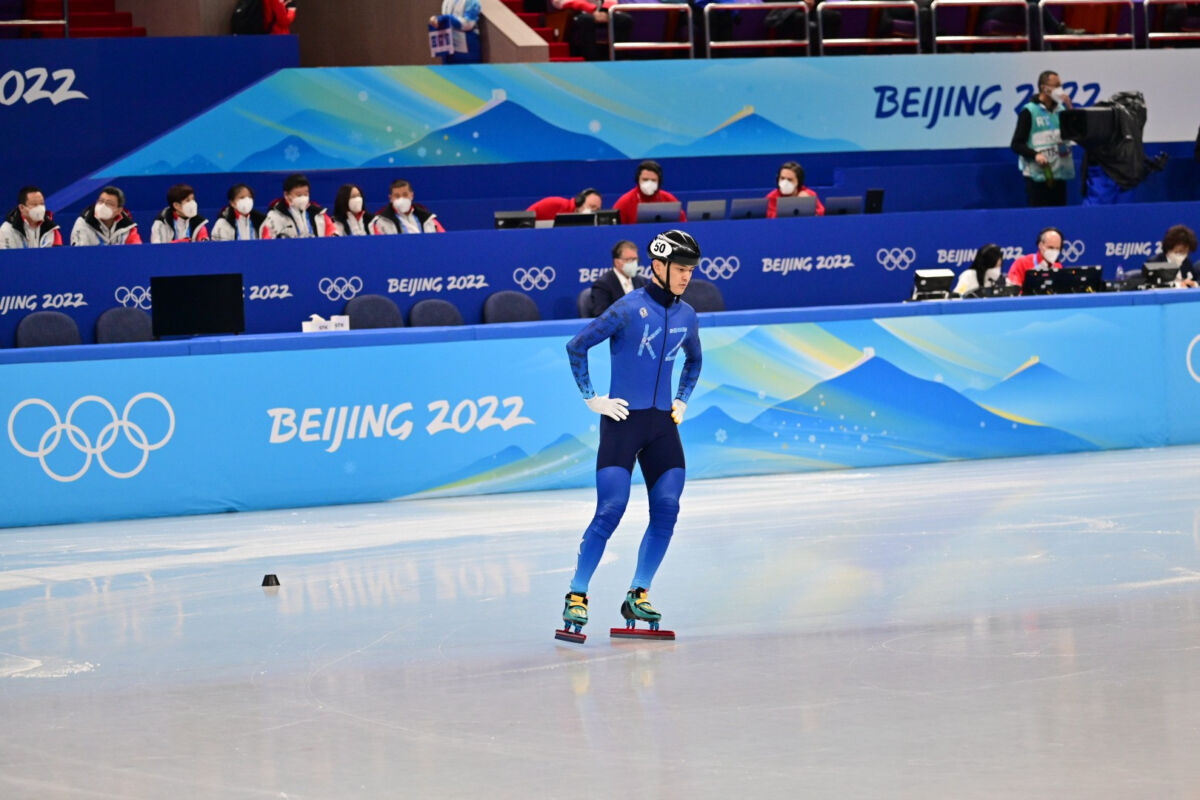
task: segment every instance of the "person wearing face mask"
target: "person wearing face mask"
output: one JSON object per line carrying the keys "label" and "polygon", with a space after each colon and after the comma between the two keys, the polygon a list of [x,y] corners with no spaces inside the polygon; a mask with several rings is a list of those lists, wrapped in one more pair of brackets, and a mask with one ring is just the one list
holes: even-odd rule
{"label": "person wearing face mask", "polygon": [[132,245],[142,243],[136,224],[125,208],[125,196],[122,190],[114,186],[108,186],[102,189],[95,204],[85,209],[75,223],[71,231],[70,244],[76,246]]}
{"label": "person wearing face mask", "polygon": [[167,206],[154,221],[151,231],[151,244],[199,242],[208,240],[207,220],[199,214],[194,192],[191,186],[184,184],[171,186],[167,193]]}
{"label": "person wearing face mask", "polygon": [[265,225],[266,215],[254,209],[254,193],[248,185],[240,183],[231,187],[227,192],[228,205],[222,209],[213,225],[211,236],[212,241],[236,241],[271,238],[270,230]]}
{"label": "person wearing face mask", "polygon": [[1060,122],[1061,107],[1072,108],[1071,100],[1062,88],[1062,80],[1056,72],[1047,70],[1038,76],[1039,93],[1021,109],[1011,143],[1011,149],[1019,155],[1018,164],[1024,178],[1029,206],[1062,206],[1066,204],[1066,185],[1075,175],[1075,167],[1070,145],[1062,140]]}
{"label": "person wearing face mask", "polygon": [[529,206],[527,210],[535,213],[537,220],[553,221],[559,213],[594,213],[602,209],[602,197],[597,189],[589,187],[584,189],[572,198],[552,196],[546,197]]}
{"label": "person wearing face mask", "polygon": [[377,235],[385,235],[419,233],[442,233],[444,229],[435,215],[422,205],[414,203],[414,194],[412,186],[407,180],[398,179],[391,184],[389,192],[389,205],[383,208],[375,217],[371,225],[371,233]]}
{"label": "person wearing face mask", "polygon": [[1002,279],[1002,263],[1003,251],[998,245],[990,243],[979,249],[971,265],[961,273],[953,291],[957,295],[961,297],[977,296],[980,289],[995,287]]}
{"label": "person wearing face mask", "polygon": [[53,215],[46,210],[43,192],[36,186],[25,186],[18,192],[18,204],[0,225],[0,249],[17,249],[62,246],[62,237],[60,227],[53,219]]}
{"label": "person wearing face mask", "polygon": [[1176,285],[1181,287],[1194,288],[1198,286],[1198,276],[1190,255],[1197,250],[1198,244],[1196,233],[1188,226],[1180,224],[1170,227],[1163,236],[1161,252],[1149,259],[1150,262],[1167,263],[1179,269]]}
{"label": "person wearing face mask", "polygon": [[[620,214],[621,224],[633,224],[637,221],[638,206],[643,203],[679,202],[677,197],[661,188],[663,173],[661,165],[651,159],[639,163],[635,176],[636,186],[625,194],[613,205]],[[680,221],[686,223],[686,216],[681,208]]]}
{"label": "person wearing face mask", "polygon": [[283,196],[272,202],[267,213],[266,224],[271,238],[323,238],[337,235],[332,219],[325,212],[324,207],[310,201],[311,187],[307,178],[301,174],[292,174],[285,179],[283,185]]}
{"label": "person wearing face mask", "polygon": [[1047,227],[1040,231],[1037,240],[1037,248],[1036,252],[1024,255],[1016,259],[1010,267],[1007,277],[1008,283],[1017,286],[1023,286],[1026,273],[1032,270],[1055,270],[1063,268],[1059,259],[1061,253],[1063,238],[1061,231],[1053,227]]}
{"label": "person wearing face mask", "polygon": [[352,184],[346,184],[340,187],[335,199],[333,218],[335,227],[339,236],[365,236],[370,234],[370,226],[374,216],[364,209],[364,197],[359,186]]}
{"label": "person wearing face mask", "polygon": [[612,247],[612,268],[591,285],[589,317],[597,317],[622,297],[646,285],[646,279],[641,276],[641,268],[638,262],[638,248],[632,241],[622,240]]}
{"label": "person wearing face mask", "polygon": [[[777,218],[777,204],[780,197],[812,196],[817,197],[817,193],[804,185],[805,173],[802,167],[795,161],[784,162],[777,172],[777,187],[767,195],[768,205],[766,218]],[[816,201],[816,216],[824,216],[825,210],[818,197]]]}

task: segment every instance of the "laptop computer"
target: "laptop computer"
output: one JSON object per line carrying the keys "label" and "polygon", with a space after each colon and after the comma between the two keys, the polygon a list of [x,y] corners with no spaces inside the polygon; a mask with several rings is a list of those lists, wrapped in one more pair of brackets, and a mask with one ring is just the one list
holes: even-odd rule
{"label": "laptop computer", "polygon": [[724,219],[726,214],[726,202],[723,198],[715,200],[697,200],[688,202],[686,209],[686,215],[689,222],[695,221],[718,220]]}
{"label": "laptop computer", "polygon": [[152,317],[152,332],[155,337],[230,334],[242,333],[245,329],[243,292],[243,275],[239,273],[151,277]]}
{"label": "laptop computer", "polygon": [[1102,292],[1106,290],[1102,275],[1102,270],[1100,266],[1071,266],[1050,272],[1053,294],[1086,293]]}
{"label": "laptop computer", "polygon": [[863,196],[839,196],[839,197],[827,197],[824,202],[825,212],[825,216],[853,214],[860,214],[863,210]]}
{"label": "laptop computer", "polygon": [[730,219],[762,219],[766,218],[768,200],[763,196],[762,198],[739,198],[731,200]]}
{"label": "laptop computer", "polygon": [[817,197],[812,195],[803,195],[791,197],[780,197],[777,201],[776,213],[777,217],[798,216],[816,216],[816,209]]}

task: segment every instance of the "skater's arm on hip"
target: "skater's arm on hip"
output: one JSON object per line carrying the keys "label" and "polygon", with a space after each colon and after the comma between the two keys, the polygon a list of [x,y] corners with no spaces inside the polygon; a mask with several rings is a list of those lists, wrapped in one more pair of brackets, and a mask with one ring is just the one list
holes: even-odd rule
{"label": "skater's arm on hip", "polygon": [[587,352],[590,348],[614,335],[623,323],[623,319],[616,311],[616,306],[612,306],[599,317],[594,320],[568,342],[566,347],[573,374],[584,400],[593,397],[595,393],[590,380]]}
{"label": "skater's arm on hip", "polygon": [[702,356],[701,345],[697,326],[693,322],[682,346],[685,358],[676,398],[686,404],[698,381],[702,364]]}

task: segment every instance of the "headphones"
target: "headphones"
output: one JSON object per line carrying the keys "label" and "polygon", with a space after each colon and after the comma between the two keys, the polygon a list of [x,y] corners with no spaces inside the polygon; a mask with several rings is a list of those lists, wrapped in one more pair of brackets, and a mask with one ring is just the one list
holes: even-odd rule
{"label": "headphones", "polygon": [[578,209],[582,208],[588,195],[593,194],[600,194],[596,188],[588,187],[579,192],[574,198],[574,207]]}

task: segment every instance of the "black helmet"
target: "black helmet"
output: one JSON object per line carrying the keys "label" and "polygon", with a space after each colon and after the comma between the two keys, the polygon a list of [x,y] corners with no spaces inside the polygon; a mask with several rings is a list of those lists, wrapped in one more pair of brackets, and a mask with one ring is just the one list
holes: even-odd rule
{"label": "black helmet", "polygon": [[698,265],[701,257],[699,245],[692,236],[680,230],[669,230],[658,235],[649,244],[647,249],[650,257],[667,263],[673,263],[694,267]]}

